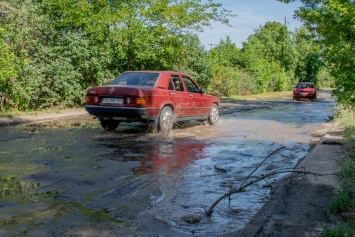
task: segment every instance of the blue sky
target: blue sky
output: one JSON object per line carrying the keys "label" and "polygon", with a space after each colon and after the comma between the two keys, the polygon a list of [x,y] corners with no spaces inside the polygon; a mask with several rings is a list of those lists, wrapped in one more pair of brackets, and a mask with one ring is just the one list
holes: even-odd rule
{"label": "blue sky", "polygon": [[254,30],[262,26],[268,21],[276,21],[284,24],[285,20],[285,16],[288,23],[287,26],[290,31],[294,31],[296,27],[299,28],[302,24],[299,20],[293,19],[294,11],[301,5],[298,1],[287,4],[279,2],[276,0],[214,0],[215,3],[222,3],[224,8],[231,11],[236,17],[229,19],[231,27],[218,23],[212,23],[211,27],[205,27],[203,33],[199,33],[199,38],[206,49],[210,49],[212,44],[218,44],[221,39],[225,40],[227,36],[230,36],[232,42],[236,44],[238,48],[242,48],[242,42],[246,41],[248,37],[254,33]]}

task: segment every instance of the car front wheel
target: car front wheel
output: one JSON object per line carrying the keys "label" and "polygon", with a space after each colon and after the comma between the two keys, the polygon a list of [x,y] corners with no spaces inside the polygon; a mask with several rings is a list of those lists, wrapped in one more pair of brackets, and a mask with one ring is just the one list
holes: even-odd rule
{"label": "car front wheel", "polygon": [[208,119],[208,123],[212,125],[213,125],[218,122],[219,116],[219,109],[217,105],[217,104],[214,103],[211,108],[210,111]]}
{"label": "car front wheel", "polygon": [[169,133],[173,126],[174,122],[174,115],[172,110],[169,106],[165,106],[162,110],[159,117],[158,125],[160,132],[167,134]]}

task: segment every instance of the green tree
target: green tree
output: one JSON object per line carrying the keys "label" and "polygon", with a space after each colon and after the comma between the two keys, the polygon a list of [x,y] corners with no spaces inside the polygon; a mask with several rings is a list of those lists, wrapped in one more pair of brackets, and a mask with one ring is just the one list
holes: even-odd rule
{"label": "green tree", "polygon": [[302,28],[296,30],[295,35],[295,47],[297,54],[296,60],[295,74],[295,78],[299,81],[313,81],[316,85],[321,84],[318,78],[318,74],[325,66],[324,62],[321,56],[321,46],[318,42],[314,35],[313,35],[304,27],[300,27]]}
{"label": "green tree", "polygon": [[279,91],[290,88],[293,83],[294,59],[295,53],[290,33],[285,26],[277,22],[267,22],[264,26],[257,29],[253,35],[249,36],[247,42],[243,42],[243,47],[241,51],[241,55],[240,66],[250,73],[255,79],[255,85],[256,87],[254,93],[257,93],[269,91]]}
{"label": "green tree", "polygon": [[[355,54],[354,50],[355,46],[355,5],[353,0],[300,0],[304,4],[296,12],[296,16],[302,20],[307,28],[318,35],[319,39],[325,48],[324,53],[324,57],[328,64],[335,79],[335,84],[336,88],[333,92],[337,97],[339,102],[345,105],[355,107],[355,74],[354,70],[355,64]],[[296,1],[294,0],[278,0],[286,3]]]}
{"label": "green tree", "polygon": [[50,46],[40,45],[36,53],[29,60],[28,64],[23,68],[22,75],[23,80],[22,84],[27,88],[30,99],[27,104],[27,108],[32,109],[39,109],[55,107],[71,107],[77,105],[82,105],[85,97],[85,93],[88,88],[94,84],[103,84],[108,82],[113,76],[106,67],[109,59],[107,53],[101,51],[99,47],[90,44],[90,40],[79,36],[75,34],[68,33],[66,37],[53,41]]}
{"label": "green tree", "polygon": [[240,94],[244,95],[253,93],[255,90],[255,86],[251,76],[246,72],[240,69],[239,70],[240,58],[240,51],[232,41],[229,35],[225,40],[221,40],[217,46],[210,50],[208,53],[210,64],[212,64],[213,72],[213,76],[212,81],[209,87],[209,92],[217,95],[221,97],[228,97],[233,95]]}
{"label": "green tree", "polygon": [[126,70],[147,69],[170,69],[179,62],[179,57],[182,53],[180,49],[184,43],[184,39],[187,33],[192,30],[201,30],[203,26],[209,25],[211,21],[219,21],[224,23],[228,22],[227,17],[229,12],[221,8],[221,4],[214,3],[210,0],[203,3],[199,0],[166,0],[162,1],[148,0],[79,1],[65,0],[48,0],[43,2],[43,8],[46,14],[48,14],[56,29],[62,32],[79,32],[88,36],[95,41],[100,43],[105,42],[109,42],[109,48],[112,58],[111,70],[118,72]]}
{"label": "green tree", "polygon": [[182,51],[178,55],[177,53],[178,58],[175,63],[177,63],[173,66],[173,70],[177,71],[181,71],[185,72],[189,74],[204,88],[208,88],[211,83],[212,75],[213,77],[213,72],[212,67],[209,61],[207,52],[204,48],[199,39],[197,35],[191,34],[187,34],[181,47]]}
{"label": "green tree", "polygon": [[147,0],[99,0],[95,1],[87,0],[76,1],[70,0],[41,0],[35,1],[10,0],[0,3],[0,12],[7,14],[0,20],[5,33],[2,39],[6,39],[6,44],[2,49],[2,59],[13,55],[14,61],[11,67],[15,70],[16,75],[12,75],[11,84],[6,85],[7,89],[6,94],[8,108],[16,108],[21,110],[80,105],[84,102],[84,94],[86,89],[93,85],[103,84],[115,75],[125,70],[147,69],[170,70],[177,68],[185,69],[192,73],[195,78],[206,87],[210,82],[212,69],[208,64],[206,53],[200,46],[188,37],[188,33],[192,30],[201,30],[202,26],[209,25],[210,21],[218,21],[226,23],[229,12],[221,8],[221,4],[216,4],[211,1],[179,0],[165,0],[161,1]]}
{"label": "green tree", "polygon": [[238,59],[239,55],[239,51],[235,44],[233,43],[232,42],[230,37],[228,36],[225,40],[221,40],[218,45],[209,51],[209,59],[211,63],[225,66],[226,67],[233,67],[237,66]]}
{"label": "green tree", "polygon": [[11,95],[11,83],[13,79],[17,77],[17,72],[14,66],[15,58],[15,57],[14,53],[10,52],[10,50],[8,44],[6,43],[4,35],[5,31],[4,29],[0,27],[0,110],[4,110],[9,107],[8,103]]}

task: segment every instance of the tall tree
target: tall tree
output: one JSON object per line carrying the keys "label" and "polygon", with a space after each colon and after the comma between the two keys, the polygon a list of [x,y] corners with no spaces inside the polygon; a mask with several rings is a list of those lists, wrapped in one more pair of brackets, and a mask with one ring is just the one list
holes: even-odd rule
{"label": "tall tree", "polygon": [[235,44],[234,44],[229,36],[227,36],[226,40],[221,40],[218,45],[209,51],[209,56],[210,60],[213,64],[217,64],[225,66],[229,66],[233,67],[237,66],[238,59],[239,55],[239,51]]}
{"label": "tall tree", "polygon": [[254,34],[248,37],[248,41],[243,44],[242,52],[241,56],[242,58],[240,66],[244,68],[252,74],[256,81],[255,86],[256,84],[255,92],[278,91],[288,89],[290,84],[292,84],[294,61],[293,61],[295,53],[290,33],[285,26],[277,22],[267,22],[265,25],[257,29]]}
{"label": "tall tree", "polygon": [[296,64],[295,71],[295,76],[298,81],[311,81],[318,85],[318,74],[323,67],[325,66],[324,61],[321,56],[321,50],[322,52],[321,46],[318,42],[315,36],[308,31],[305,27],[301,27],[300,29],[296,29],[295,36],[295,48],[297,53],[297,57],[295,57]]}
{"label": "tall tree", "polygon": [[[355,64],[355,27],[355,2],[352,0],[299,0],[304,4],[296,12],[296,16],[303,21],[309,30],[317,34],[320,40],[323,44],[325,46],[324,57],[331,66],[332,73],[335,78],[335,84],[337,89],[332,92],[337,96],[339,102],[343,104],[355,107],[355,74],[354,70]],[[294,0],[278,0],[286,3],[296,1]]]}
{"label": "tall tree", "polygon": [[5,31],[3,28],[0,28],[0,110],[4,110],[9,106],[8,103],[10,94],[11,86],[11,81],[17,76],[17,72],[14,66],[15,59],[15,55],[11,52],[10,52],[8,44],[6,43],[4,35]]}
{"label": "tall tree", "polygon": [[44,9],[55,25],[56,29],[65,32],[79,32],[88,36],[100,44],[108,41],[113,60],[112,69],[118,71],[150,68],[161,69],[171,69],[177,62],[176,60],[181,52],[180,48],[184,42],[184,38],[187,33],[192,30],[201,30],[202,26],[209,25],[211,21],[219,21],[224,23],[228,22],[227,17],[231,13],[221,8],[221,4],[217,4],[210,0],[204,3],[200,0],[165,0],[161,1],[149,0],[114,0],[110,1],[102,0],[95,1],[83,0],[79,1],[67,0],[47,0],[43,2]]}
{"label": "tall tree", "polygon": [[209,61],[207,52],[204,47],[201,43],[197,35],[193,34],[187,34],[184,40],[181,48],[182,50],[179,57],[176,61],[176,63],[173,67],[173,70],[186,72],[192,76],[202,87],[207,88],[211,83],[211,79],[213,75],[213,71],[211,65]]}

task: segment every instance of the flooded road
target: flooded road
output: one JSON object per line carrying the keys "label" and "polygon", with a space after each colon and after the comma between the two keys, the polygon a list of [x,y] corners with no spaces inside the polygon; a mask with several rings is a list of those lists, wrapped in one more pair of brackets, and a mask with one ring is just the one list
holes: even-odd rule
{"label": "flooded road", "polygon": [[312,140],[311,132],[320,128],[322,123],[328,120],[332,116],[335,104],[328,94],[324,93],[319,96],[320,102],[294,102],[289,98],[270,101],[225,101],[221,109],[220,121],[214,127],[193,122],[176,125],[168,137],[149,133],[146,127],[140,124],[123,124],[114,132],[103,131],[98,123],[89,116],[83,116],[37,124],[0,128],[0,236],[216,236],[243,228],[269,197],[272,184],[281,178],[283,174],[261,181],[250,187],[244,192],[233,195],[230,200],[226,199],[219,203],[210,217],[204,214],[215,200],[232,188],[238,188],[248,176],[265,160],[265,161],[251,176],[258,177],[276,170],[293,168],[310,151]]}

